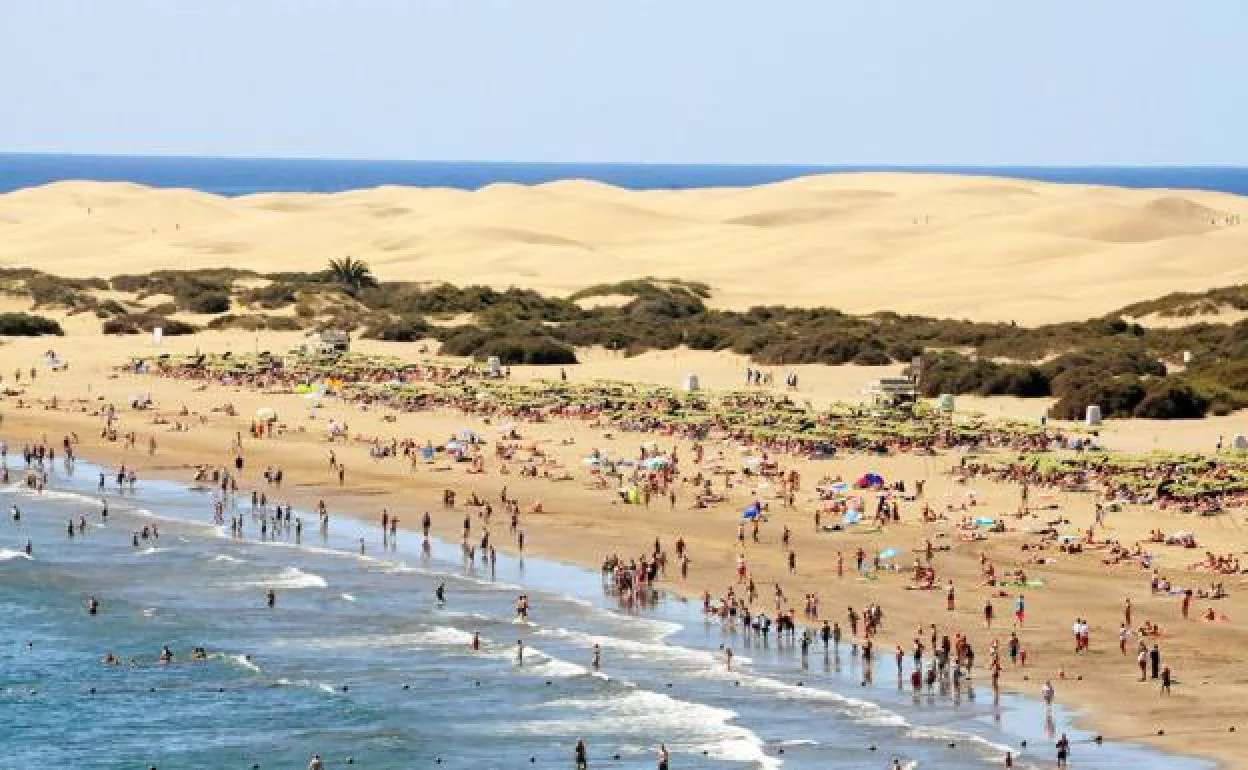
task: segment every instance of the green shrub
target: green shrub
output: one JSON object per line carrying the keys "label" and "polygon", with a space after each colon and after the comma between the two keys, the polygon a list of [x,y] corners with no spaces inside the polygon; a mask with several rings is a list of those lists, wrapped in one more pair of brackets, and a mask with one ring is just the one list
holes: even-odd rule
{"label": "green shrub", "polygon": [[230,309],[231,302],[229,293],[216,291],[209,291],[186,298],[184,309],[191,313],[204,314],[217,314],[224,313]]}
{"label": "green shrub", "polygon": [[264,286],[248,290],[240,296],[240,301],[247,305],[258,305],[262,308],[271,310],[283,308],[295,303],[298,298],[298,290],[295,284],[283,282],[274,282]]}
{"label": "green shrub", "polygon": [[16,313],[0,313],[0,336],[23,336],[28,337],[49,335],[62,336],[64,332],[59,323],[54,320],[39,316],[18,312]]}
{"label": "green shrub", "polygon": [[364,333],[367,338],[389,341],[410,342],[426,338],[430,335],[432,328],[423,318],[416,316],[407,316],[395,319],[381,319],[369,323]]}
{"label": "green shrub", "polygon": [[1158,382],[1148,388],[1143,399],[1137,404],[1132,413],[1134,417],[1158,419],[1187,419],[1204,417],[1210,406],[1210,399],[1196,392],[1191,386],[1182,383]]}
{"label": "green shrub", "polygon": [[1105,417],[1121,417],[1133,415],[1136,408],[1145,398],[1146,390],[1144,386],[1138,379],[1132,378],[1115,379],[1108,378],[1101,380],[1088,380],[1074,384],[1064,391],[1054,393],[1059,399],[1052,408],[1051,415],[1059,419],[1079,420],[1084,418],[1087,405],[1098,405]]}
{"label": "green shrub", "polygon": [[227,314],[213,319],[207,323],[206,328],[212,330],[237,329],[249,331],[296,331],[302,328],[299,322],[293,318],[281,316],[251,315],[241,315]]}
{"label": "green shrub", "polygon": [[102,325],[102,331],[106,334],[123,334],[127,335],[153,332],[155,328],[160,327],[164,336],[180,336],[195,333],[199,328],[191,324],[157,315],[143,313],[141,314],[128,314],[107,320]]}

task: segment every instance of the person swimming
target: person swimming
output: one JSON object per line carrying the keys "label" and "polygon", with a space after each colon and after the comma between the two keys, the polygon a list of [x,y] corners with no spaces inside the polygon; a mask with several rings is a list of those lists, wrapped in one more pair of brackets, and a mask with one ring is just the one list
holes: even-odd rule
{"label": "person swimming", "polygon": [[159,657],[159,662],[163,664],[168,664],[174,662],[174,655],[167,645],[162,647]]}
{"label": "person swimming", "polygon": [[86,607],[88,614],[95,615],[98,613],[99,603],[97,599],[93,596],[89,596],[86,603]]}

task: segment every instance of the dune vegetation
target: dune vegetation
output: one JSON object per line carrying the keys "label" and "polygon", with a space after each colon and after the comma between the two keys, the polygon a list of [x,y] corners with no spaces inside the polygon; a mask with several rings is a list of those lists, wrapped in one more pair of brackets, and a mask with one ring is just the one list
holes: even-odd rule
{"label": "dune vegetation", "polygon": [[[883,312],[855,316],[831,308],[755,307],[740,312],[707,307],[712,289],[701,283],[648,278],[590,286],[567,297],[551,297],[529,289],[376,280],[367,264],[346,257],[317,272],[260,273],[235,269],[164,271],[91,279],[67,279],[26,268],[0,271],[0,284],[9,295],[27,297],[35,308],[97,315],[106,334],[137,334],[159,327],[169,336],[209,329],[280,330],[342,328],[376,339],[396,341],[438,340],[445,355],[499,358],[507,364],[572,364],[578,348],[600,347],[630,355],[657,349],[731,350],[763,365],[824,364],[887,365],[923,358],[923,390],[930,396],[942,393],[1054,398],[1053,417],[1078,418],[1087,404],[1099,404],[1107,415],[1182,419],[1248,407],[1248,323],[1195,322],[1178,327],[1150,328],[1126,319],[1207,302],[1227,303],[1245,295],[1243,286],[1212,290],[1202,295],[1174,295],[1149,303],[1138,303],[1106,317],[1030,327],[1009,323],[977,322]],[[11,313],[0,328],[2,334],[60,333],[55,320]]]}

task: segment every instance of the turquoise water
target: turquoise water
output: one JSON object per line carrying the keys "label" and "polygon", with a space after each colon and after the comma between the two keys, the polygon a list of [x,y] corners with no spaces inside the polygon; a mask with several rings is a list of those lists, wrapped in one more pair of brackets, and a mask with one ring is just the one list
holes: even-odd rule
{"label": "turquoise water", "polygon": [[[418,535],[401,533],[394,548],[383,548],[379,531],[338,515],[325,538],[308,524],[298,545],[290,531],[263,543],[251,513],[241,508],[246,536],[237,539],[212,523],[212,492],[169,483],[141,482],[134,494],[109,489],[109,517],[102,518],[95,467],[49,466],[50,490],[39,495],[15,484],[4,489],[3,508],[20,507],[21,522],[0,521],[0,738],[0,768],[302,768],[315,751],[333,768],[569,768],[576,739],[588,742],[592,768],[653,768],[655,747],[664,741],[673,753],[673,768],[884,769],[897,757],[909,768],[998,767],[1004,749],[1028,741],[1021,766],[1050,766],[1053,731],[1070,730],[1064,718],[1012,697],[995,706],[986,691],[956,702],[947,694],[914,699],[897,689],[888,661],[863,688],[859,660],[847,651],[803,661],[790,646],[747,644],[681,601],[662,597],[654,607],[631,613],[604,590],[598,574],[562,564],[500,557],[496,570],[463,564],[458,546],[436,543],[423,555]],[[1212,766],[1130,746],[1094,745],[1074,730],[1076,767],[1187,770]],[[522,591],[531,597],[530,623],[514,622],[513,603]],[[737,650],[737,671],[725,671],[718,648],[725,643]],[[603,645],[603,672],[588,670],[592,644]],[[156,526],[160,537],[132,545],[133,532]],[[69,539],[66,524],[84,515],[87,532]],[[88,615],[83,602],[93,594],[102,603],[99,615]],[[448,602],[439,607],[433,591],[445,580]],[[156,659],[165,644],[177,655],[170,665]],[[208,649],[208,661],[189,661],[194,646]],[[523,666],[514,659],[517,639],[526,642]],[[118,667],[100,663],[108,651],[125,661]],[[482,650],[469,649],[473,632],[481,633]],[[264,604],[269,589],[276,591],[276,608]],[[21,552],[30,539],[34,557]]]}
{"label": "turquoise water", "polygon": [[1248,195],[1248,168],[1164,166],[1118,167],[988,167],[954,166],[904,167],[868,166],[670,165],[591,163],[581,164],[268,159],[103,156],[43,154],[0,154],[0,193],[61,180],[78,179],[133,182],[158,187],[183,187],[228,196],[274,191],[331,192],[388,185],[475,189],[498,182],[533,184],[569,178],[590,179],[632,189],[674,189],[765,184],[810,174],[858,171],[907,171],[1006,176],[1044,181],[1122,186],[1213,190]]}

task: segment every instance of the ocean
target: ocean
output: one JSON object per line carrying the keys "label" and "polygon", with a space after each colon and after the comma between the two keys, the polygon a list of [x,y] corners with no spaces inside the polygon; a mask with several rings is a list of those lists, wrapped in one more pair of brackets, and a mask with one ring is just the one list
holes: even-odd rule
{"label": "ocean", "polygon": [[[109,516],[101,516],[100,469],[84,462],[50,464],[48,490],[38,494],[20,483],[27,469],[11,455],[12,481],[3,488],[4,519],[0,524],[0,712],[0,768],[302,768],[318,752],[328,768],[571,769],[574,744],[585,739],[593,770],[654,768],[657,745],[667,743],[675,770],[857,770],[893,767],[958,770],[998,767],[1007,747],[1019,754],[1021,767],[1050,767],[1054,733],[1070,732],[1079,769],[1203,770],[1213,763],[1164,755],[1135,745],[1095,744],[1060,709],[1049,715],[1032,700],[1006,696],[996,705],[982,682],[960,700],[945,692],[915,699],[896,685],[891,659],[881,660],[865,686],[861,661],[846,648],[827,654],[817,648],[805,663],[790,645],[752,643],[703,618],[699,608],[667,595],[642,610],[620,605],[596,572],[549,561],[500,557],[495,569],[464,563],[459,545],[434,542],[426,554],[416,533],[400,533],[394,548],[383,547],[378,529],[337,512],[325,537],[310,523],[297,543],[290,531],[262,540],[247,500],[242,538],[212,523],[213,490],[168,482],[140,481],[136,491],[121,493],[108,481]],[[532,598],[529,622],[516,622],[513,604],[521,592]],[[87,519],[86,533],[67,536],[67,521]],[[601,673],[589,668],[594,643],[603,648]],[[737,651],[732,672],[723,665],[723,644]],[[159,535],[132,545],[132,537],[146,526]],[[188,655],[195,646],[207,648],[207,660],[192,663]],[[170,664],[157,661],[166,644],[176,656]],[[89,595],[101,602],[94,617],[84,607]],[[435,601],[438,584],[446,583],[446,604]],[[103,665],[107,653],[119,656],[123,665]],[[517,639],[525,642],[523,663],[516,660]],[[276,607],[265,606],[269,589],[276,591]],[[481,635],[481,650],[469,647],[474,632]]]}
{"label": "ocean", "polygon": [[1163,166],[1115,167],[996,167],[940,166],[921,167],[782,165],[664,165],[587,163],[581,164],[267,159],[103,156],[43,154],[0,154],[0,193],[65,180],[125,181],[166,188],[189,188],[230,197],[263,192],[332,192],[389,185],[475,189],[494,183],[534,184],[569,178],[590,179],[630,189],[679,189],[766,184],[811,174],[862,171],[904,171],[994,175],[1046,181],[1148,188],[1200,189],[1248,195],[1248,168]]}

